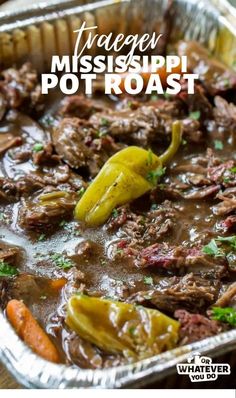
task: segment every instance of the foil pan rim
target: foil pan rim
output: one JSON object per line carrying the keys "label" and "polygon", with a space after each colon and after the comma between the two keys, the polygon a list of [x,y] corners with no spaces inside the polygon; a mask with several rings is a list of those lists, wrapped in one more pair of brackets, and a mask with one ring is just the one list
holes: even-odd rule
{"label": "foil pan rim", "polygon": [[8,12],[4,11],[0,11],[0,33],[5,32],[11,31],[14,29],[20,29],[36,23],[37,24],[41,23],[45,21],[53,21],[57,19],[65,17],[65,10],[66,12],[66,16],[73,16],[75,12],[77,13],[93,11],[99,7],[103,7],[111,5],[118,2],[121,3],[130,3],[131,0],[101,0],[95,1],[91,3],[87,3],[87,0],[82,0],[82,4],[78,1],[74,0],[66,1],[54,0],[54,3],[45,3],[46,5],[42,7],[43,2],[35,5],[23,7],[21,10],[11,10]]}
{"label": "foil pan rim", "polygon": [[[56,13],[62,11],[68,11],[73,8],[73,10],[78,9],[85,11],[103,6],[119,3],[129,3],[133,0],[96,0],[92,3],[88,0],[83,0],[79,1],[75,0],[51,0],[50,3],[45,2],[43,3],[28,5],[24,7],[23,6],[20,10],[0,11],[0,21],[3,29],[7,24],[3,20],[13,19],[17,22],[25,17],[29,18],[30,16],[34,17],[38,15],[39,12],[42,15],[52,12],[52,13]],[[211,8],[211,12],[216,14],[219,17],[225,17],[228,19],[234,19],[236,30],[236,8],[231,5],[227,0],[199,0],[198,7],[206,7]],[[177,0],[177,2],[190,3],[196,5],[195,0]]]}
{"label": "foil pan rim", "polygon": [[[0,328],[0,337],[1,341],[0,354],[0,358],[2,362],[18,381],[26,387],[33,388],[121,388],[129,385],[142,386],[148,381],[150,383],[152,379],[156,381],[174,372],[176,364],[183,362],[194,352],[199,352],[202,354],[210,354],[214,357],[220,353],[225,353],[236,348],[236,330],[227,331],[215,336],[171,350],[147,359],[142,360],[133,364],[123,365],[112,368],[90,370],[92,369],[81,369],[73,365],[55,364],[49,362],[38,356],[29,349],[19,338],[1,311],[0,316],[0,322],[3,327]],[[217,348],[217,352],[213,351]]]}
{"label": "foil pan rim", "polygon": [[214,3],[220,11],[223,13],[225,13],[225,12],[231,15],[233,15],[233,17],[236,17],[236,7],[235,7],[226,0],[211,0],[213,5]]}
{"label": "foil pan rim", "polygon": [[91,10],[100,6],[104,6],[116,3],[128,3],[132,0],[96,0],[92,3],[87,0],[79,0],[81,1],[73,0],[53,0],[48,3],[47,2],[43,3],[34,4],[25,6],[18,10],[0,11],[0,21],[3,28],[8,24],[3,20],[13,20],[15,19],[17,23],[21,20],[32,17],[33,18],[41,15],[42,16],[49,13],[53,13],[53,14],[62,12],[67,11],[71,9],[76,10],[86,11]]}
{"label": "foil pan rim", "polygon": [[[15,27],[20,27],[22,21],[24,20],[31,21],[31,18],[38,17],[38,22],[40,22],[40,16],[51,15],[56,17],[60,17],[60,13],[67,12],[67,15],[70,15],[70,11],[87,11],[106,6],[118,3],[131,3],[133,0],[96,0],[92,3],[87,0],[53,0],[49,3],[43,3],[35,4],[23,7],[19,10],[0,11],[0,31],[8,29],[8,23],[11,30],[11,25],[15,25]],[[173,0],[178,3],[188,3],[194,5],[199,9],[202,8],[207,7],[210,12],[219,18],[222,17],[228,20],[233,16],[235,19],[235,30],[236,28],[236,9],[226,0],[199,0],[196,6],[196,0]]]}

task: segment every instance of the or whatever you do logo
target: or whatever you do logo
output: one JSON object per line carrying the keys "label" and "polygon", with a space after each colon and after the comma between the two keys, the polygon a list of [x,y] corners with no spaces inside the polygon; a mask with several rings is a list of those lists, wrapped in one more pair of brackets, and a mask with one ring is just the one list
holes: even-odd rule
{"label": "or whatever you do logo", "polygon": [[176,365],[177,369],[177,373],[180,375],[189,375],[191,381],[193,382],[210,381],[216,381],[219,375],[229,375],[231,372],[229,364],[223,363],[212,363],[212,359],[206,356],[202,356],[197,352],[187,359],[187,363],[178,364]]}

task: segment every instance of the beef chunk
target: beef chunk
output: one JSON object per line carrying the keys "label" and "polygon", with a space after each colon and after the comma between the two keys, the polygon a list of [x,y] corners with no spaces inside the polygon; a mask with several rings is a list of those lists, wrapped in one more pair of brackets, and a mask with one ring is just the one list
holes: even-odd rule
{"label": "beef chunk", "polygon": [[76,195],[72,193],[68,193],[61,191],[56,191],[47,193],[38,196],[32,200],[27,200],[23,206],[20,211],[20,223],[22,227],[29,230],[33,229],[38,230],[45,227],[50,228],[54,226],[59,224],[61,220],[72,216],[73,212],[76,202]]}
{"label": "beef chunk", "polygon": [[16,266],[18,262],[22,255],[21,253],[21,249],[15,246],[10,246],[5,243],[1,242],[0,243],[0,261],[3,261],[9,264]]}
{"label": "beef chunk", "polygon": [[11,202],[17,201],[19,197],[19,195],[16,183],[9,179],[0,177],[0,202],[8,203]]}
{"label": "beef chunk", "polygon": [[182,308],[194,311],[201,311],[205,309],[214,302],[218,294],[219,288],[219,282],[215,281],[213,282],[194,275],[191,273],[186,275],[183,277],[177,277],[169,278],[168,282],[154,290],[139,292],[132,295],[129,299],[129,301],[147,305],[150,303],[160,310],[165,312],[172,313],[177,309]]}
{"label": "beef chunk", "polygon": [[8,291],[9,296],[14,299],[23,300],[28,305],[34,305],[37,300],[41,297],[45,295],[48,297],[57,296],[58,292],[66,282],[63,278],[59,279],[52,280],[45,277],[30,274],[26,273],[22,273],[13,279],[9,282]]}
{"label": "beef chunk", "polygon": [[[106,132],[116,139],[124,141],[130,144],[135,144],[147,147],[151,143],[160,141],[170,136],[173,119],[174,120],[181,115],[177,113],[177,105],[173,102],[164,101],[165,106],[157,107],[148,104],[141,106],[136,109],[126,109],[111,111],[104,113],[96,113],[90,118],[90,122],[102,132]],[[198,141],[201,134],[199,131],[200,125],[198,121],[187,118],[183,120],[183,135],[195,142]]]}
{"label": "beef chunk", "polygon": [[188,65],[191,71],[199,75],[199,79],[208,92],[212,95],[219,93],[224,92],[230,89],[235,89],[236,85],[236,73],[225,66],[225,65],[218,61],[213,59],[207,50],[195,41],[190,41],[186,42],[180,41],[177,47],[179,57],[185,55],[188,57]]}
{"label": "beef chunk", "polygon": [[86,187],[86,184],[85,184],[80,176],[69,169],[68,165],[62,164],[62,165],[46,168],[44,166],[44,173],[42,173],[42,176],[44,183],[45,186],[48,185],[60,188],[69,191],[75,192],[79,190],[83,187]]}
{"label": "beef chunk", "polygon": [[[42,102],[41,88],[38,82],[37,74],[36,72],[29,63],[25,63],[19,70],[12,68],[5,70],[1,73],[0,88],[0,92],[1,96],[4,100],[5,108],[8,109],[12,108],[14,109],[18,108],[33,109],[37,109],[41,108]],[[3,111],[2,114],[3,117]]]}
{"label": "beef chunk", "polygon": [[52,140],[56,151],[69,166],[76,169],[83,167],[87,167],[90,171],[90,175],[94,176],[98,173],[100,169],[109,157],[121,148],[119,145],[115,144],[112,138],[108,135],[99,137],[97,132],[86,122],[77,118],[64,118],[53,131],[52,136]]}
{"label": "beef chunk", "polygon": [[98,101],[92,100],[82,95],[72,95],[74,96],[65,97],[62,102],[61,105],[59,112],[62,116],[67,117],[77,117],[81,119],[88,119],[93,113],[101,111],[104,107],[104,105],[99,105]]}
{"label": "beef chunk", "polygon": [[203,121],[207,119],[212,118],[213,114],[213,108],[206,95],[206,93],[203,87],[198,84],[195,84],[194,89],[194,94],[189,95],[187,89],[187,83],[182,83],[181,86],[181,90],[179,94],[177,96],[185,105],[187,107],[188,113],[199,111],[201,117],[201,121]]}
{"label": "beef chunk", "polygon": [[226,215],[236,210],[236,187],[232,188],[230,188],[226,189],[223,193],[218,193],[217,198],[218,200],[219,198],[221,202],[215,206],[213,206],[213,210],[214,214],[219,215]]}
{"label": "beef chunk", "polygon": [[2,278],[1,277],[0,284],[0,307],[2,310],[4,309],[6,304],[8,300],[8,283],[6,279]]}
{"label": "beef chunk", "polygon": [[21,196],[26,196],[44,188],[46,184],[46,183],[43,177],[39,173],[35,173],[33,172],[26,175],[17,182],[18,193],[19,192]]}
{"label": "beef chunk", "polygon": [[6,100],[4,96],[2,96],[4,95],[0,93],[0,120],[2,120],[6,112],[7,106]]}
{"label": "beef chunk", "polygon": [[137,219],[137,215],[136,215],[131,211],[129,206],[127,205],[128,206],[123,206],[117,209],[116,210],[112,215],[108,221],[106,226],[108,231],[115,231],[117,230],[125,224],[129,219],[134,220],[135,216]]}
{"label": "beef chunk", "polygon": [[47,142],[49,143],[44,144],[42,150],[33,153],[33,161],[35,165],[42,165],[49,164],[49,165],[58,163],[60,161],[60,157],[58,155],[54,154],[53,153],[53,146],[51,142]]}
{"label": "beef chunk", "polygon": [[232,140],[233,139],[236,132],[236,106],[232,103],[228,103],[226,100],[219,96],[216,96],[214,99],[215,106],[214,111],[214,119],[216,123],[217,126],[224,132],[226,136],[230,134],[231,132],[232,136]]}
{"label": "beef chunk", "polygon": [[183,130],[183,136],[188,142],[197,144],[202,142],[203,133],[202,133],[199,120],[193,120],[190,116],[188,117],[187,117],[182,120]]}
{"label": "beef chunk", "polygon": [[29,274],[20,274],[15,280],[10,283],[9,288],[9,293],[11,296],[11,298],[17,299],[24,300],[28,303],[35,300],[35,297],[39,297],[43,294],[40,292],[40,288],[37,283],[37,277],[34,276]]}
{"label": "beef chunk", "polygon": [[97,243],[91,240],[86,240],[79,243],[75,250],[76,256],[77,257],[82,258],[88,260],[95,259],[99,258],[102,254],[102,250],[101,246]]}
{"label": "beef chunk", "polygon": [[123,139],[130,143],[147,146],[147,144],[154,141],[157,134],[165,134],[165,128],[168,124],[168,131],[170,127],[171,118],[167,116],[167,120],[162,119],[159,110],[151,106],[143,106],[134,111],[125,109],[120,111],[112,111],[106,114],[96,114],[90,119],[93,124],[98,126],[98,129],[107,131],[110,135],[121,140]]}
{"label": "beef chunk", "polygon": [[143,249],[140,253],[137,259],[136,264],[143,267],[154,266],[166,268],[170,268],[173,267],[178,268],[186,265],[190,263],[196,259],[201,259],[203,256],[200,250],[196,249],[187,249],[182,246],[171,246],[166,243],[156,243]]}
{"label": "beef chunk", "polygon": [[24,135],[27,136],[27,140],[26,138],[27,143],[31,144],[40,143],[44,142],[47,136],[47,134],[39,124],[32,118],[27,115],[16,110],[12,110],[10,111],[9,111],[6,117],[7,121],[14,124],[14,128],[17,128],[20,133],[24,132]]}
{"label": "beef chunk", "polygon": [[20,137],[16,137],[13,135],[9,133],[4,133],[6,134],[0,134],[0,155],[1,155],[9,149],[15,146],[18,146],[22,144],[22,138]]}
{"label": "beef chunk", "polygon": [[180,332],[180,345],[183,345],[191,343],[216,335],[222,331],[222,327],[217,321],[211,320],[202,315],[198,314],[192,314],[184,310],[180,309],[176,310],[174,316],[177,318],[181,325]]}
{"label": "beef chunk", "polygon": [[62,121],[56,129],[54,129],[52,136],[53,143],[56,151],[69,166],[73,168],[78,168],[86,165],[89,160],[91,156],[91,152],[88,147],[85,143],[86,131],[89,137],[90,130],[86,129],[84,122],[79,119],[75,118],[67,118],[62,120]]}
{"label": "beef chunk", "polygon": [[75,192],[81,189],[85,185],[82,180],[80,176],[72,172],[67,165],[59,165],[52,167],[46,167],[42,170],[33,171],[28,173],[16,181],[9,179],[0,178],[0,200],[7,202],[13,202],[17,200],[21,197],[26,197],[35,192],[39,190],[46,189],[49,191],[55,189],[55,187],[66,190],[70,192]]}
{"label": "beef chunk", "polygon": [[32,145],[26,143],[16,148],[13,148],[9,150],[8,154],[12,160],[13,161],[17,164],[28,162],[31,159],[32,155]]}
{"label": "beef chunk", "polygon": [[173,207],[171,201],[165,201],[160,205],[156,205],[155,208],[151,208],[148,212],[144,213],[136,213],[131,210],[129,206],[123,206],[117,209],[112,215],[107,224],[107,229],[112,231],[116,230],[121,227],[124,233],[131,238],[136,239],[142,239],[142,242],[149,240],[156,239],[156,240],[163,236],[166,232],[170,230],[176,217],[178,213],[178,206]]}
{"label": "beef chunk", "polygon": [[[41,128],[39,124],[30,117],[16,110],[12,110],[7,113],[6,119],[7,123],[6,125],[10,132],[5,134],[0,134],[0,152],[1,150],[1,139],[3,143],[3,149],[4,151],[10,148],[8,155],[16,164],[29,161],[33,155],[37,165],[38,157],[39,159],[43,156],[49,158],[50,150],[49,144],[44,144],[45,149],[43,155],[41,150],[39,153],[35,152],[34,144],[41,144],[48,141],[47,133]],[[14,134],[10,134],[12,129]],[[53,158],[53,154],[51,154],[51,158]],[[7,135],[9,137],[7,140]]]}

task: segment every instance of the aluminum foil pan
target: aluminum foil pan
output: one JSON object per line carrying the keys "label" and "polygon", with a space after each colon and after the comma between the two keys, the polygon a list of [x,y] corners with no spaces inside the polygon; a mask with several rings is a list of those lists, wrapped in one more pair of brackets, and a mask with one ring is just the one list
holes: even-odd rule
{"label": "aluminum foil pan", "polygon": [[[79,28],[84,20],[91,26],[98,25],[98,33],[122,33],[126,34],[151,32],[165,33],[166,27],[163,19],[170,0],[148,0],[148,6],[146,0],[106,0],[89,4],[87,0],[55,1],[45,6],[45,4],[23,9],[19,12],[0,13],[0,67],[6,67],[29,59],[40,72],[50,68],[52,54],[72,54],[77,36],[72,30]],[[228,65],[234,65],[236,58],[236,10],[225,0],[201,0],[197,3],[193,0],[173,0],[170,40],[173,42],[181,38],[198,40],[214,54]],[[96,47],[92,47],[89,53],[96,54]]]}
{"label": "aluminum foil pan", "polygon": [[[107,0],[89,4],[85,1],[77,1],[55,2],[43,7],[37,6],[12,13],[0,13],[0,67],[8,66],[30,59],[39,71],[47,70],[50,66],[51,54],[68,54],[72,53],[75,40],[73,30],[77,29],[85,20],[89,26],[97,25],[99,33],[128,33],[162,32],[166,30],[163,20],[169,1],[165,0],[149,0],[147,5],[147,0],[127,0],[115,1]],[[6,319],[4,314],[0,312],[0,360],[22,385],[32,388],[106,388],[139,387],[162,379],[175,371],[175,365],[187,359],[194,352],[216,356],[236,348],[236,329],[189,345],[183,346],[137,363],[104,370],[81,370],[74,366],[58,365],[50,363],[35,355],[18,337]],[[170,41],[173,42],[181,38],[198,40],[214,54],[228,65],[234,65],[236,60],[236,14],[226,1],[212,0],[213,1],[174,0],[173,4]],[[91,48],[90,52],[96,55],[96,48]]]}

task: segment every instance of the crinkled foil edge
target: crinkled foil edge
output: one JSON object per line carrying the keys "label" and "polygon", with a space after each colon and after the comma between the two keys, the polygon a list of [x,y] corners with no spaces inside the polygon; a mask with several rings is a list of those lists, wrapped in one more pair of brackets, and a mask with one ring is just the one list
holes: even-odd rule
{"label": "crinkled foil edge", "polygon": [[213,357],[229,351],[236,348],[236,330],[222,333],[214,337],[208,338],[198,342],[184,346],[136,363],[103,370],[82,370],[74,366],[59,365],[53,364],[40,358],[31,351],[17,336],[3,314],[0,314],[0,322],[1,326],[0,333],[1,344],[0,351],[0,356],[1,360],[7,368],[21,384],[29,388],[52,388],[56,389],[73,388],[105,388],[140,387],[144,385],[161,379],[174,372],[176,364],[185,361],[194,352],[199,352],[203,355],[208,354]]}

